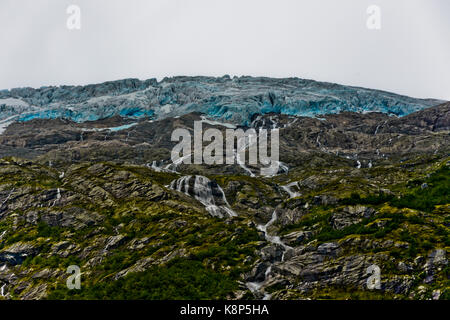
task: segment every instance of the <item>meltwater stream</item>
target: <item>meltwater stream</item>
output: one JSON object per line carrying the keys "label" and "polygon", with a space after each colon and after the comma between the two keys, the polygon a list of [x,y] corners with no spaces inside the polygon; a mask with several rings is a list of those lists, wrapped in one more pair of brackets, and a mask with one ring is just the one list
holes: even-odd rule
{"label": "meltwater stream", "polygon": [[205,206],[206,210],[213,216],[223,218],[225,214],[232,217],[237,215],[230,207],[223,190],[218,184],[203,176],[195,175],[197,176],[184,176],[171,182],[170,188],[186,194],[193,197]]}
{"label": "meltwater stream", "polygon": [[294,187],[298,188],[298,182],[295,181],[295,182],[290,183],[286,185],[281,186],[282,189],[288,194],[290,198],[300,197],[301,195],[301,193],[296,191],[292,191],[293,186]]}
{"label": "meltwater stream", "polygon": [[[172,181],[169,186],[172,189],[193,197],[205,206],[206,210],[213,216],[222,218],[225,216],[238,216],[231,208],[227,200],[223,189],[215,182],[203,176],[196,175],[194,176],[183,176],[178,179]],[[282,253],[281,262],[284,261],[285,252],[292,248],[284,243],[279,236],[269,234],[268,228],[275,223],[278,217],[275,209],[270,220],[265,224],[257,225],[257,229],[264,233],[265,240],[270,243],[282,248]],[[247,282],[246,285],[252,293],[263,295],[263,299],[268,300],[272,297],[264,291],[264,286],[270,278],[272,266],[275,262],[272,262],[266,269],[264,273],[264,280],[259,282]],[[286,188],[290,196],[296,196],[300,193],[293,192],[289,189],[295,185],[290,183]]]}
{"label": "meltwater stream", "polygon": [[[282,242],[279,236],[274,235],[270,235],[267,230],[272,224],[276,222],[278,216],[275,209],[271,218],[265,225],[257,225],[257,229],[263,232],[266,240],[271,243],[277,245],[281,246],[283,250],[281,261],[282,263],[284,261],[284,257],[285,253],[288,249],[293,249]],[[265,272],[264,280],[260,282],[249,282],[246,284],[252,293],[260,293],[264,295],[263,299],[268,301],[271,297],[271,294],[265,293],[263,287],[266,283],[270,276],[271,268],[272,270],[272,265],[269,265]]]}

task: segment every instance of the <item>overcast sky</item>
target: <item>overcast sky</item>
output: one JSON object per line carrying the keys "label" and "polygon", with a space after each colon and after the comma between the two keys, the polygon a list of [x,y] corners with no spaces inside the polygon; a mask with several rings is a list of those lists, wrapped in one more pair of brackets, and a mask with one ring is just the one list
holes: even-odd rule
{"label": "overcast sky", "polygon": [[[0,88],[70,84],[87,84],[132,77],[144,79],[178,75],[198,75],[221,76],[225,74],[279,77],[297,77],[386,90],[416,97],[430,97],[450,100],[450,0],[0,0]],[[65,10],[73,3],[81,8],[81,30],[69,30],[66,25],[68,15]],[[381,30],[369,30],[365,24],[369,16],[366,11],[371,4],[381,7]]]}

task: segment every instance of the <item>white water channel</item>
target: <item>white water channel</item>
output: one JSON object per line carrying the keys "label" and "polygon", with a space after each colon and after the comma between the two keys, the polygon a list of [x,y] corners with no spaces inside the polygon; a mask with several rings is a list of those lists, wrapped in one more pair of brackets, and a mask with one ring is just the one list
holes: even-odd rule
{"label": "white water channel", "polygon": [[[195,176],[184,176],[171,182],[170,188],[186,194],[193,197],[205,206],[206,210],[213,216],[222,218],[225,214],[231,217],[238,216],[230,207],[223,190],[217,183],[214,183],[206,177],[197,175]],[[216,190],[216,196],[213,192],[213,186]],[[194,183],[191,185],[192,178],[194,178]],[[217,204],[217,201],[222,202],[222,204]]]}
{"label": "white water channel", "polygon": [[[284,260],[284,256],[286,251],[292,248],[281,241],[280,237],[275,235],[270,235],[267,230],[271,225],[275,223],[277,219],[277,214],[275,209],[271,218],[265,225],[257,225],[257,229],[263,232],[266,240],[271,243],[277,245],[281,246],[283,248],[283,252],[281,260],[282,263]],[[252,293],[259,293],[263,294],[263,300],[270,300],[271,295],[263,291],[263,287],[267,282],[270,278],[271,268],[272,270],[272,265],[269,265],[266,270],[264,280],[260,282],[247,282],[246,284],[249,289]]]}

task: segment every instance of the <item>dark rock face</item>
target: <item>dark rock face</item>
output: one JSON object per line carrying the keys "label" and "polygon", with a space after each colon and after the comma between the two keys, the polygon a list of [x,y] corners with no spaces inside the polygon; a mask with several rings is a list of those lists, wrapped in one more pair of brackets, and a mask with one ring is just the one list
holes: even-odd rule
{"label": "dark rock face", "polygon": [[[426,272],[429,276],[432,276],[437,270],[441,269],[447,265],[448,261],[446,257],[447,252],[443,249],[438,249],[431,252],[430,253],[424,267]],[[427,282],[432,282],[432,277],[431,280]]]}
{"label": "dark rock face", "polygon": [[313,204],[316,205],[323,205],[327,206],[330,205],[334,205],[337,203],[337,199],[333,197],[325,195],[321,195],[319,196],[315,196],[313,199]]}
{"label": "dark rock face", "polygon": [[288,245],[298,245],[304,243],[310,239],[311,239],[313,235],[313,231],[295,231],[284,236],[283,239]]}
{"label": "dark rock face", "polygon": [[12,265],[20,264],[28,257],[33,257],[39,252],[39,248],[31,244],[18,242],[0,251],[0,262],[6,262]]}
{"label": "dark rock face", "polygon": [[266,262],[261,262],[263,263],[259,263],[251,272],[247,277],[246,280],[252,282],[260,282],[264,281],[265,277],[265,273],[267,269],[270,265],[270,263]]}
{"label": "dark rock face", "polygon": [[101,216],[95,213],[87,211],[81,208],[73,207],[68,209],[65,211],[52,211],[41,214],[41,220],[51,226],[65,227],[72,227],[78,229],[84,228],[90,226],[99,225],[103,219]]}
{"label": "dark rock face", "polygon": [[[271,114],[261,116],[261,121],[270,119],[280,130],[280,151],[281,161],[290,167],[302,166],[311,161],[311,157],[320,154],[322,158],[314,161],[328,161],[328,158],[338,159],[356,167],[367,168],[392,157],[400,157],[415,153],[425,154],[445,153],[449,146],[447,129],[450,125],[448,116],[450,103],[426,109],[402,118],[390,117],[381,113],[364,114],[346,113],[325,115],[321,119]],[[129,162],[152,165],[155,160],[158,166],[165,167],[170,164],[170,153],[175,144],[171,139],[171,133],[177,128],[193,128],[194,121],[201,121],[201,116],[195,112],[178,118],[169,118],[151,122],[143,120],[128,128],[130,121],[123,118],[110,118],[110,123],[105,120],[81,123],[76,123],[65,120],[35,120],[11,124],[4,133],[0,135],[0,156],[22,156],[33,159],[38,157],[51,161],[56,165],[62,162],[70,163],[82,161],[104,161]],[[225,174],[248,173],[238,166],[215,166],[210,172],[214,173],[221,172]],[[320,182],[312,176],[298,182],[299,187],[311,189],[320,187]],[[327,199],[326,195],[322,195],[314,201],[333,204],[333,199]],[[435,125],[415,120],[430,117]],[[121,130],[110,129],[117,125],[123,126]],[[214,126],[204,123],[204,129]],[[249,168],[258,174],[258,168]],[[216,126],[220,130],[224,131],[224,127]],[[178,169],[187,168],[182,164]]]}
{"label": "dark rock face", "polygon": [[264,261],[268,261],[272,263],[276,261],[281,261],[283,253],[281,246],[277,245],[271,245],[264,247],[261,251],[261,259]]}
{"label": "dark rock face", "polygon": [[[367,272],[368,268],[375,264],[381,264],[386,260],[386,256],[379,254],[371,257],[362,255],[340,255],[337,243],[325,243],[313,250],[299,254],[295,254],[285,262],[275,265],[272,269],[275,278],[287,279],[289,283],[295,283],[294,288],[300,292],[307,294],[312,290],[319,288],[325,288],[334,286],[359,288],[361,290],[367,289],[367,280],[371,274]],[[407,294],[410,290],[413,284],[413,278],[407,276],[397,276],[393,278],[382,282],[382,290],[386,292],[391,292],[397,294]]]}
{"label": "dark rock face", "polygon": [[[410,133],[418,130],[414,128],[420,128],[423,130],[427,130],[436,132],[441,131],[446,131],[450,130],[450,112],[449,103],[444,104],[442,108],[432,108],[426,109],[421,112],[416,114],[414,113],[407,116],[403,118],[396,120],[400,128],[402,127],[403,131],[410,134]],[[392,124],[395,125],[395,122]]]}
{"label": "dark rock face", "polygon": [[328,256],[329,255],[336,255],[339,248],[339,245],[336,243],[325,243],[318,246],[317,251],[319,254]]}
{"label": "dark rock face", "polygon": [[364,219],[370,218],[374,216],[377,212],[372,208],[361,206],[355,206],[353,207],[348,207],[344,208],[341,212],[337,212],[332,215],[331,220],[331,224],[334,228],[339,230],[354,224],[360,223]]}

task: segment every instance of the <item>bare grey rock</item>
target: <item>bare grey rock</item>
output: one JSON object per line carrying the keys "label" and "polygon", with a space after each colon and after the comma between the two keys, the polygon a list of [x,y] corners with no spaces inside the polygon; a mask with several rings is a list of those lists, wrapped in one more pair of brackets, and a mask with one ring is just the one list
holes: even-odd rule
{"label": "bare grey rock", "polygon": [[336,229],[340,230],[351,225],[359,223],[365,218],[369,218],[375,215],[376,211],[372,208],[367,207],[358,205],[359,206],[350,206],[343,209],[342,211],[334,213],[331,219],[331,225]]}
{"label": "bare grey rock", "polygon": [[13,265],[21,264],[27,257],[32,257],[39,253],[39,249],[36,245],[29,243],[21,242],[17,242],[12,245],[8,247],[1,250],[0,253],[0,262],[6,262]]}
{"label": "bare grey rock", "polygon": [[310,239],[311,239],[313,235],[313,231],[295,231],[283,236],[282,240],[287,244],[291,246],[298,245],[304,243]]}

